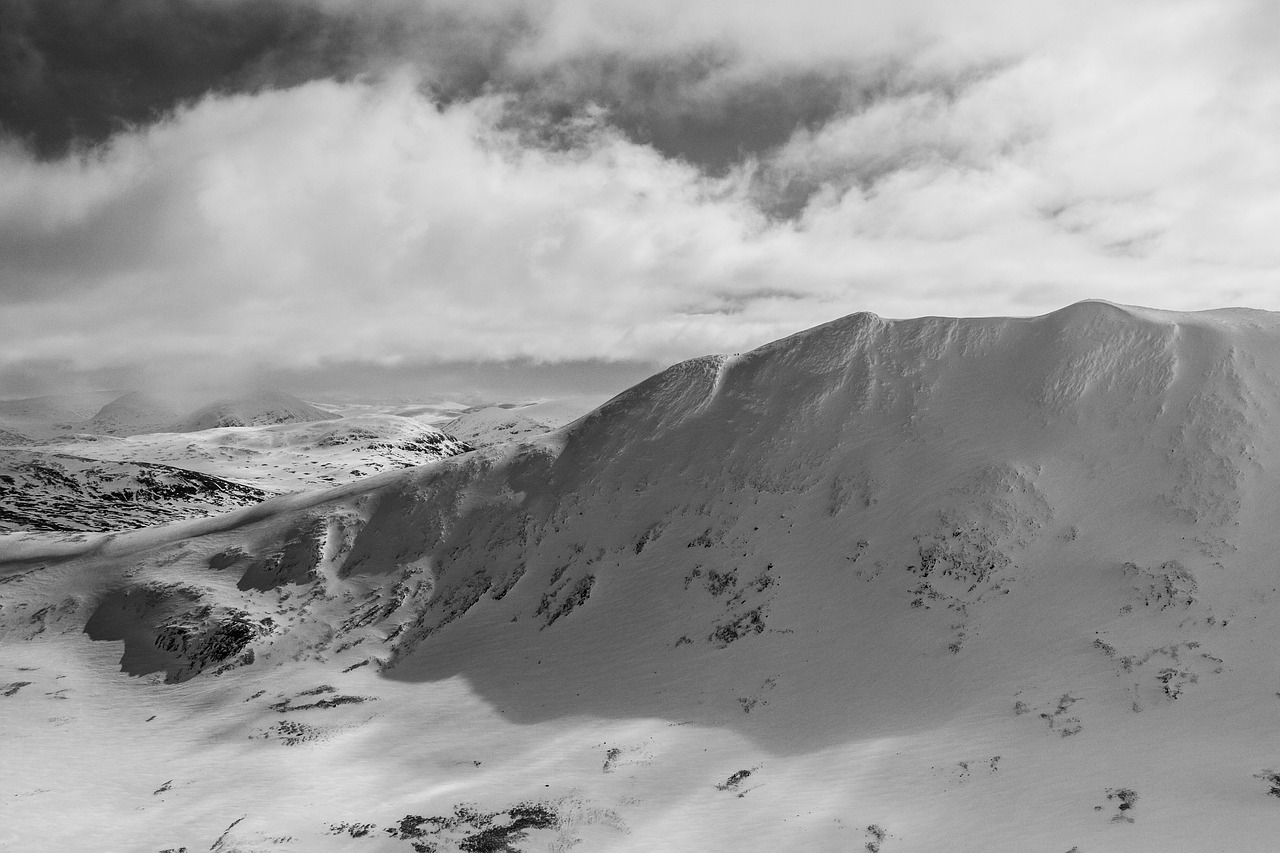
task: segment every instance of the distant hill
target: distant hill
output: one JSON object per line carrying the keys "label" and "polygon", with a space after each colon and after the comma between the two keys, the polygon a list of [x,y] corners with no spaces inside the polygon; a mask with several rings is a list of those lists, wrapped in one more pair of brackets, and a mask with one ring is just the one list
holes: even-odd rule
{"label": "distant hill", "polygon": [[271,390],[257,392],[247,396],[220,400],[200,409],[173,427],[172,432],[192,432],[219,428],[253,426],[333,420],[341,417],[283,392]]}
{"label": "distant hill", "polygon": [[257,503],[269,496],[265,491],[209,475],[164,465],[100,460],[35,451],[11,450],[0,453],[0,532],[20,530],[62,531],[100,531],[138,528],[177,519],[205,516]]}
{"label": "distant hill", "polygon": [[29,445],[34,443],[32,439],[20,434],[6,429],[0,428],[0,446],[8,446],[8,447]]}
{"label": "distant hill", "polygon": [[48,436],[64,434],[90,418],[104,406],[120,395],[117,390],[53,395],[0,401],[0,428],[38,439]]}
{"label": "distant hill", "polygon": [[551,429],[549,425],[521,414],[517,409],[505,406],[490,406],[468,410],[456,418],[438,425],[441,430],[475,447],[482,447],[499,444],[523,438],[529,438],[546,433]]}
{"label": "distant hill", "polygon": [[64,421],[68,422],[83,421],[117,396],[120,392],[102,391],[42,396],[9,400],[0,400],[0,418],[16,418],[28,420]]}
{"label": "distant hill", "polygon": [[103,406],[90,420],[77,429],[84,432],[103,435],[124,436],[165,431],[171,428],[180,416],[174,407],[157,398],[136,390],[120,397]]}

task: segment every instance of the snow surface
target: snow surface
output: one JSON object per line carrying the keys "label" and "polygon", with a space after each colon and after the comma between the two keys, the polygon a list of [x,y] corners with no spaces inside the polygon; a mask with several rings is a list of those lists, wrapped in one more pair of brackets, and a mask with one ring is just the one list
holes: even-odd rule
{"label": "snow surface", "polygon": [[554,426],[527,417],[514,407],[488,406],[466,411],[454,419],[438,424],[441,429],[474,447],[482,447],[506,443],[516,440],[526,440],[551,431]]}
{"label": "snow surface", "polygon": [[432,426],[410,418],[388,415],[355,415],[343,419],[307,423],[211,429],[193,433],[162,433],[132,436],[122,439],[88,435],[68,437],[55,446],[60,451],[101,459],[124,460],[139,459],[186,468],[274,492],[289,491],[342,483],[385,471],[420,465],[470,450],[470,446]]}
{"label": "snow surface", "polygon": [[116,462],[29,450],[0,450],[0,531],[117,531],[157,524],[176,519],[205,516],[261,502],[267,495],[264,491],[208,475],[169,466],[137,462]]}
{"label": "snow surface", "polygon": [[1269,850],[1280,829],[1280,582],[1276,571],[1280,394],[1280,317],[1242,310],[1179,315],[1086,302],[1037,319],[891,321],[855,314],[740,356],[696,359],[668,369],[558,431],[319,491],[289,495],[225,515],[112,536],[0,537],[0,730],[9,734],[0,790],[0,844],[11,850],[138,850],[1045,851]]}

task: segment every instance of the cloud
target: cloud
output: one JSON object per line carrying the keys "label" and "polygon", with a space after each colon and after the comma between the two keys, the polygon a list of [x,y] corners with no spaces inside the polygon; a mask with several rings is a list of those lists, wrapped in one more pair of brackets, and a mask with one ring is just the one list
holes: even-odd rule
{"label": "cloud", "polygon": [[[260,14],[303,22],[233,66],[236,84],[217,92],[169,97],[164,113],[102,136],[97,147],[62,155],[12,142],[0,150],[0,368],[28,383],[41,364],[62,374],[109,375],[154,364],[194,373],[384,369],[462,362],[667,362],[709,351],[735,351],[857,309],[889,315],[1039,313],[1088,296],[1183,310],[1239,303],[1280,309],[1274,282],[1280,254],[1272,233],[1280,208],[1280,82],[1255,29],[1276,24],[1259,4],[1187,0],[1093,4],[1032,3],[764,4],[735,12],[718,2],[636,4],[547,2],[490,6],[483,17],[463,5],[283,3]],[[235,5],[186,0],[203,15]]]}
{"label": "cloud", "polygon": [[701,280],[719,280],[759,220],[747,206],[711,197],[726,188],[602,126],[583,128],[587,144],[567,152],[521,149],[513,135],[497,128],[503,103],[488,98],[439,109],[405,76],[378,85],[321,83],[252,96],[212,97],[143,132],[121,135],[93,157],[41,163],[9,150],[2,169],[21,179],[11,184],[0,213],[0,230],[9,242],[1,258],[3,355],[52,359],[74,350],[85,360],[176,357],[304,364],[327,358],[390,361],[419,355],[442,359],[653,355],[642,345],[621,341],[634,318],[660,311]]}
{"label": "cloud", "polygon": [[324,0],[82,0],[12,0],[0,7],[0,127],[46,157],[57,157],[74,148],[101,143],[116,133],[163,119],[171,111],[211,93],[234,94],[285,88],[320,79],[350,80],[412,63],[443,92],[455,96],[479,91],[526,26],[520,4],[495,2],[481,8],[452,0],[437,0],[429,4],[403,0],[353,3]]}
{"label": "cloud", "polygon": [[452,0],[359,0],[174,0],[164,3],[105,0],[15,0],[0,13],[0,126],[47,158],[103,142],[116,133],[161,120],[171,111],[208,94],[229,95],[292,87],[309,81],[373,79],[410,65],[435,98],[445,104],[498,92],[519,96],[520,111],[535,123],[570,116],[592,106],[608,109],[612,123],[631,139],[720,173],[744,156],[761,154],[784,142],[797,127],[814,127],[841,111],[875,98],[881,90],[916,84],[916,60],[925,60],[924,77],[953,78],[954,66],[990,61],[991,50],[973,51],[980,59],[926,49],[938,32],[907,26],[902,14],[881,3],[842,4],[808,3],[779,12],[775,4],[726,5],[716,2],[634,4],[520,0],[475,4]]}

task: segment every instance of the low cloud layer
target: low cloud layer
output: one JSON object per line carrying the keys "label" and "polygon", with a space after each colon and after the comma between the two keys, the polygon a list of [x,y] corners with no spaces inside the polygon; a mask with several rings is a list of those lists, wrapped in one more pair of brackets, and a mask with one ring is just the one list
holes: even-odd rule
{"label": "low cloud layer", "polygon": [[1043,313],[1084,297],[1186,310],[1238,304],[1280,310],[1280,245],[1271,234],[1280,208],[1280,84],[1269,36],[1280,32],[1280,18],[1264,3],[1189,0],[1111,3],[889,3],[557,2],[463,3],[188,0],[175,4],[33,2],[5,7],[0,81],[0,378],[128,376],[156,365],[173,374],[409,367],[458,362],[668,362],[709,351],[736,351],[857,309],[893,316]]}

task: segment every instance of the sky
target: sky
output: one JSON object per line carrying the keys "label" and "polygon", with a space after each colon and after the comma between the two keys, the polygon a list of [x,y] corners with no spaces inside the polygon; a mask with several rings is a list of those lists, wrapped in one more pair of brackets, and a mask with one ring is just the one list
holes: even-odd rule
{"label": "sky", "polygon": [[1280,310],[1280,6],[1266,0],[745,0],[9,0],[0,7],[0,398],[78,388],[269,377],[334,393],[371,394],[507,382],[514,390],[627,384],[664,365],[706,353],[739,351],[858,310],[888,317],[1038,315],[1088,297],[1180,311],[1239,305]]}

